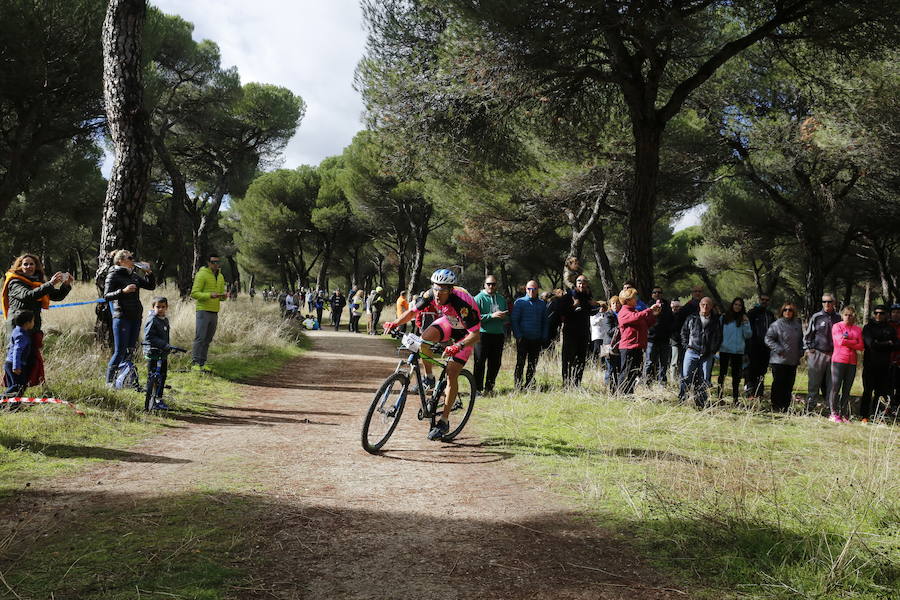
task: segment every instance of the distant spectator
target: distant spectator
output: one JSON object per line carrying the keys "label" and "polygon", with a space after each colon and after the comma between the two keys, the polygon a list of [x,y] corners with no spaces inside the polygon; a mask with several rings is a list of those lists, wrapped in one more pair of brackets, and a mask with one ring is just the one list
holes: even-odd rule
{"label": "distant spectator", "polygon": [[27,377],[29,385],[38,385],[44,381],[42,349],[43,345],[43,337],[41,311],[49,307],[51,301],[62,301],[69,293],[74,279],[69,273],[57,272],[47,282],[41,261],[34,254],[24,254],[15,259],[5,276],[2,289],[2,312],[11,329],[14,317],[26,309],[34,316],[34,326],[30,333],[30,355],[28,359],[29,370]]}
{"label": "distant spectator", "polygon": [[873,319],[863,327],[862,332],[865,348],[862,377],[863,385],[863,393],[860,406],[860,416],[865,421],[872,419],[875,415],[879,399],[884,399],[888,406],[892,395],[891,384],[891,353],[898,348],[898,340],[895,328],[888,320],[888,308],[883,305],[877,305],[873,312]]}
{"label": "distant spectator", "polygon": [[283,303],[283,310],[285,318],[293,318],[296,316],[298,309],[295,298],[293,294],[284,294]]}
{"label": "distant spectator", "polygon": [[651,295],[653,302],[661,302],[661,308],[654,325],[648,330],[648,340],[644,370],[645,381],[649,384],[653,382],[666,385],[668,377],[668,370],[672,354],[671,341],[675,320],[670,303],[664,296],[662,288],[654,285]]}
{"label": "distant spectator", "polygon": [[618,324],[618,314],[622,309],[622,302],[617,294],[609,299],[609,309],[605,314],[606,325],[604,329],[605,335],[603,343],[609,347],[609,353],[604,359],[604,363],[606,368],[605,377],[605,381],[609,390],[614,392],[618,390],[620,383],[620,379],[621,363],[619,345],[620,337],[620,330]]}
{"label": "distant spectator", "polygon": [[343,310],[347,303],[346,299],[339,288],[334,291],[329,301],[332,323],[334,326],[335,331],[339,331],[341,318],[342,316]]}
{"label": "distant spectator", "polygon": [[722,339],[721,321],[713,313],[713,299],[704,296],[698,304],[698,313],[689,315],[681,328],[681,345],[685,350],[685,354],[679,390],[679,397],[682,402],[686,400],[689,393],[693,393],[696,406],[702,408],[706,407],[714,357],[721,345]]}
{"label": "distant spectator", "polygon": [[478,305],[481,316],[480,338],[474,349],[475,362],[474,369],[475,386],[479,392],[488,395],[493,392],[497,375],[501,366],[504,343],[506,339],[505,326],[509,321],[509,312],[506,299],[497,292],[497,281],[494,275],[488,275],[485,279],[483,290],[476,295],[474,299]]}
{"label": "distant spectator", "polygon": [[382,286],[377,286],[368,297],[369,313],[369,322],[368,327],[370,335],[379,335],[378,325],[383,308],[386,302]]}
{"label": "distant spectator", "polygon": [[564,386],[580,386],[586,364],[588,348],[590,343],[590,315],[592,307],[592,298],[590,289],[585,275],[579,275],[576,280],[575,288],[564,294],[557,305],[557,311],[562,320],[562,375]]}
{"label": "distant spectator", "polygon": [[589,354],[592,360],[600,361],[602,358],[604,344],[607,337],[607,331],[608,323],[606,317],[608,310],[608,304],[604,301],[597,301],[598,312],[591,315],[590,319],[591,331],[591,344]]}
{"label": "distant spectator", "polygon": [[[409,302],[407,298],[407,290],[402,290],[399,294],[397,299],[395,303],[395,307],[396,317],[398,318],[406,312],[409,308]],[[406,331],[406,322],[399,329],[405,333]]]}
{"label": "distant spectator", "polygon": [[634,287],[624,289],[619,296],[623,305],[617,316],[620,335],[619,347],[620,355],[621,391],[625,394],[632,394],[643,369],[645,351],[647,346],[649,329],[655,322],[662,309],[662,305],[659,300],[650,308],[637,311],[638,294]]}
{"label": "distant spectator", "polygon": [[321,326],[324,307],[326,302],[324,293],[320,289],[316,294],[314,298],[314,307],[316,315],[316,320],[319,324]]}
{"label": "distant spectator", "polygon": [[739,389],[743,367],[743,361],[747,343],[752,335],[749,319],[745,311],[744,298],[736,297],[728,309],[721,317],[722,325],[722,342],[719,352],[719,359],[720,363],[718,381],[720,401],[724,395],[725,380],[730,367],[732,380],[732,396],[734,404],[739,403]]}
{"label": "distant spectator", "polygon": [[350,312],[349,331],[359,333],[359,321],[362,315],[363,307],[365,300],[365,295],[363,290],[359,288],[350,300]]}
{"label": "distant spectator", "polygon": [[788,302],[783,305],[780,312],[780,317],[767,330],[765,340],[770,352],[770,362],[773,378],[771,393],[771,402],[773,410],[780,412],[787,412],[790,406],[796,373],[802,354],[802,341],[803,331],[796,307],[793,303]]}
{"label": "distant spectator", "polygon": [[108,385],[112,384],[120,363],[130,359],[137,343],[143,314],[143,307],[140,300],[139,289],[154,290],[156,284],[154,276],[147,263],[141,263],[140,268],[135,264],[133,252],[126,250],[117,250],[112,253],[113,265],[107,273],[104,288],[104,298],[111,303],[114,352],[107,366],[106,381]]}
{"label": "distant spectator", "polygon": [[806,409],[809,413],[815,410],[821,395],[824,402],[829,397],[831,384],[831,363],[833,350],[832,335],[832,327],[841,320],[835,309],[835,301],[832,294],[822,294],[822,310],[815,313],[809,319],[804,335],[804,348],[806,352],[808,384],[806,403]]}
{"label": "distant spectator", "polygon": [[[900,409],[900,348],[891,353],[892,400],[886,416],[896,417]],[[900,340],[900,304],[896,303],[891,306],[891,316],[890,321],[896,331],[898,340]]]}
{"label": "distant spectator", "polygon": [[861,329],[855,324],[856,314],[854,307],[848,306],[841,311],[841,321],[832,326],[832,337],[834,352],[832,356],[831,383],[831,390],[828,398],[830,413],[829,421],[840,423],[849,422],[850,413],[849,406],[850,393],[857,369],[858,359],[857,352],[864,350],[864,342]]}
{"label": "distant spectator", "polygon": [[776,317],[769,308],[770,298],[767,294],[761,294],[757,305],[747,313],[751,331],[751,337],[748,344],[749,362],[746,371],[745,393],[750,400],[764,395],[764,385],[765,375],[769,367],[770,351],[765,341],[765,336],[771,324],[775,322]]}
{"label": "distant spectator", "polygon": [[675,328],[678,333],[677,346],[677,370],[680,376],[683,372],[683,365],[686,349],[681,344],[681,333],[684,323],[690,316],[699,312],[699,304],[703,296],[704,290],[702,286],[693,286],[691,292],[691,299],[684,304],[679,310],[675,322]]}
{"label": "distant spectator", "polygon": [[[542,344],[549,334],[549,326],[546,303],[539,298],[539,287],[537,281],[531,280],[525,286],[526,296],[516,300],[513,306],[511,317],[512,332],[516,342],[516,364],[514,372],[514,381],[517,389],[526,389],[532,386]],[[527,364],[527,369],[523,378],[523,372]]]}
{"label": "distant spectator", "polygon": [[305,301],[309,312],[315,312],[315,294],[311,288],[306,291],[305,296]]}
{"label": "distant spectator", "polygon": [[63,300],[69,293],[74,279],[69,273],[57,272],[47,282],[40,258],[31,254],[24,254],[15,259],[6,274],[2,290],[2,308],[4,317],[12,326],[12,319],[19,313],[25,310],[31,311],[34,317],[33,335],[41,331],[41,310],[49,308],[50,302]]}
{"label": "distant spectator", "polygon": [[[629,280],[626,280],[623,285],[622,290],[623,291],[631,289],[631,290],[635,290],[636,295],[635,298],[636,298],[635,309],[640,312],[647,309],[648,305],[641,299],[638,291],[634,282]],[[622,295],[620,291],[620,299]]]}
{"label": "distant spectator", "polygon": [[35,323],[35,315],[29,310],[21,310],[12,320],[11,324],[13,327],[4,368],[6,387],[5,394],[8,396],[17,397],[22,395],[28,386],[28,376],[30,364],[31,350],[31,332]]}
{"label": "distant spectator", "polygon": [[210,253],[207,258],[207,265],[199,268],[195,276],[190,296],[196,301],[195,324],[195,336],[192,347],[192,364],[191,369],[195,371],[208,371],[207,362],[209,348],[216,332],[221,301],[226,299],[224,277],[220,271],[220,257],[214,253]]}

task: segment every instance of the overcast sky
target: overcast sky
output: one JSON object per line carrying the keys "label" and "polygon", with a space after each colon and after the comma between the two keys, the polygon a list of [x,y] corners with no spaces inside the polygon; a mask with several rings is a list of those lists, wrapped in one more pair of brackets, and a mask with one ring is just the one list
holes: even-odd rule
{"label": "overcast sky", "polygon": [[283,166],[291,169],[301,164],[317,165],[323,158],[340,153],[361,127],[362,101],[352,86],[354,70],[363,52],[365,39],[359,0],[150,0],[163,12],[177,15],[194,24],[194,40],[210,39],[220,46],[223,67],[237,66],[242,83],[253,82],[267,83],[285,87],[303,98],[307,106],[306,114],[285,152]]}

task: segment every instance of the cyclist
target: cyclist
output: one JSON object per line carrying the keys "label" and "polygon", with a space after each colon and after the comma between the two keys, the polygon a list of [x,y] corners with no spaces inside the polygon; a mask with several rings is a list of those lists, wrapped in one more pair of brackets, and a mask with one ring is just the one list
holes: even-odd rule
{"label": "cyclist", "polygon": [[[443,356],[451,358],[446,369],[448,386],[442,415],[428,435],[428,439],[435,441],[441,439],[449,430],[449,416],[457,395],[459,374],[472,352],[473,347],[480,339],[479,331],[481,322],[480,312],[474,298],[463,289],[455,286],[457,279],[456,273],[448,269],[439,269],[431,275],[432,288],[415,300],[414,304],[394,321],[385,323],[384,328],[385,332],[401,326],[412,319],[416,314],[430,309],[442,315],[423,331],[422,336],[423,340],[433,343],[452,341],[454,343],[444,349]],[[426,361],[424,367],[426,374],[424,383],[426,387],[432,387],[436,384],[432,372],[432,365]],[[422,352],[430,355],[429,349],[423,345]]]}

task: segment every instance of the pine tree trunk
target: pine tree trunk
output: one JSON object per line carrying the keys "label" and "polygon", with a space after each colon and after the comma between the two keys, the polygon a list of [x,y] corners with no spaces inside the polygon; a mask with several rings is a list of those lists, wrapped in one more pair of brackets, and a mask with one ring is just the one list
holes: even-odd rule
{"label": "pine tree trunk", "polygon": [[642,297],[649,297],[654,280],[652,229],[653,228],[660,158],[660,150],[663,127],[649,124],[635,125],[633,130],[635,142],[635,170],[628,212],[628,227],[625,254],[625,261],[629,274],[633,278]]}
{"label": "pine tree trunk", "polygon": [[110,252],[122,248],[138,251],[141,223],[148,188],[152,158],[151,135],[148,116],[143,101],[142,60],[142,36],[146,10],[146,0],[110,0],[108,6],[102,32],[104,71],[104,94],[108,123],[115,154],[115,159],[104,202],[97,276],[99,286],[103,284],[99,281],[111,263]]}

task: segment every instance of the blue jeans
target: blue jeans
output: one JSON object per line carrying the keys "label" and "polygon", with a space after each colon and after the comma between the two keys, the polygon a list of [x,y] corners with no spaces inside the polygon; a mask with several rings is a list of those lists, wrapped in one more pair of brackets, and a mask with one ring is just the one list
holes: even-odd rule
{"label": "blue jeans", "polygon": [[679,399],[684,402],[690,389],[694,392],[695,401],[698,407],[702,408],[706,405],[707,397],[707,391],[711,378],[714,355],[703,356],[691,349],[686,349],[679,392]]}
{"label": "blue jeans", "polygon": [[649,384],[654,381],[663,385],[667,383],[667,374],[671,356],[672,348],[667,339],[660,342],[648,342],[644,372],[645,381]]}
{"label": "blue jeans", "polygon": [[113,318],[112,325],[114,344],[114,352],[108,364],[107,369],[106,378],[107,384],[112,382],[116,371],[120,363],[131,358],[133,350],[136,345],[140,328],[140,320],[123,318]]}

